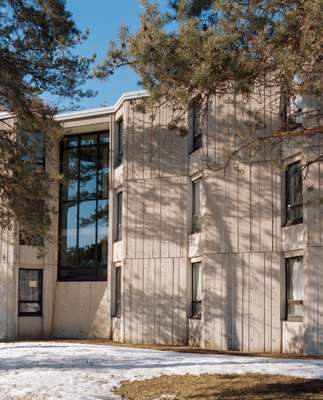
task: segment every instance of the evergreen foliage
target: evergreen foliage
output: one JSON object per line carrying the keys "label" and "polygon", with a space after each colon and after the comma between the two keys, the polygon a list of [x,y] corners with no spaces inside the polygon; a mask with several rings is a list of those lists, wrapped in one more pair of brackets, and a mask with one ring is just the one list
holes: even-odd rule
{"label": "evergreen foliage", "polygon": [[73,49],[87,36],[79,31],[66,7],[64,0],[0,0],[0,111],[12,114],[15,118],[0,120],[0,229],[12,229],[16,221],[28,241],[37,242],[46,233],[50,220],[50,211],[49,203],[51,179],[45,171],[41,155],[44,146],[50,148],[51,142],[59,133],[60,127],[55,122],[53,117],[57,110],[41,102],[41,96],[45,93],[62,98],[73,98],[90,95],[79,90],[80,85],[87,79],[91,60],[73,54]]}

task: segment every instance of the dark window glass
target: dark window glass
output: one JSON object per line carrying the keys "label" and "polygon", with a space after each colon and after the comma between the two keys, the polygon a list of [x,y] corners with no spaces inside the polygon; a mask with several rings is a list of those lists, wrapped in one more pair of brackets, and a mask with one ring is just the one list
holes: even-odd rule
{"label": "dark window glass", "polygon": [[200,178],[195,180],[192,183],[192,233],[196,233],[201,231],[202,226],[201,209],[201,187],[202,181]]}
{"label": "dark window glass", "polygon": [[44,246],[44,233],[43,229],[45,221],[45,204],[43,200],[35,200],[34,203],[35,209],[38,212],[33,213],[31,223],[34,227],[34,233],[30,234],[27,230],[23,229],[23,228],[19,230],[19,244],[23,246]]}
{"label": "dark window glass", "polygon": [[24,161],[32,161],[36,163],[40,168],[45,169],[45,148],[44,135],[39,132],[28,132],[24,131],[24,141],[25,145],[26,153],[23,158]]}
{"label": "dark window glass", "polygon": [[42,270],[30,269],[19,269],[19,286],[18,309],[18,316],[42,316]]}
{"label": "dark window glass", "polygon": [[108,179],[108,171],[109,173],[108,162],[109,155],[108,153],[109,149],[108,146],[100,146],[99,158],[98,173],[98,193],[100,197],[104,198],[108,197],[109,184]]}
{"label": "dark window glass", "polygon": [[201,118],[201,109],[200,105],[196,102],[195,102],[192,107],[192,131],[193,151],[198,149],[198,148],[202,147],[202,139]]}
{"label": "dark window glass", "polygon": [[288,225],[295,224],[303,222],[303,209],[302,178],[301,162],[297,162],[288,166],[286,173],[286,224]]}
{"label": "dark window glass", "polygon": [[61,187],[61,200],[76,200],[78,193],[78,174],[79,166],[78,151],[77,147],[72,149],[64,149],[61,159],[61,169],[64,174],[64,178]]}
{"label": "dark window glass", "polygon": [[302,320],[303,316],[303,306],[304,288],[303,265],[303,257],[294,257],[286,259],[286,276],[287,310],[287,319],[297,319]]}
{"label": "dark window glass", "polygon": [[122,163],[123,159],[123,119],[118,120],[116,125],[117,129],[117,134],[116,153],[116,167],[120,165]]}
{"label": "dark window glass", "polygon": [[89,146],[85,147],[80,147],[79,158],[79,195],[81,199],[95,198],[97,190],[97,173],[98,155],[96,146]]}
{"label": "dark window glass", "polygon": [[122,209],[123,203],[122,196],[123,198],[122,192],[118,192],[116,197],[117,201],[117,225],[116,240],[118,241],[122,240]]}
{"label": "dark window glass", "polygon": [[121,267],[116,267],[115,272],[115,280],[116,278],[115,285],[115,300],[116,304],[115,309],[115,317],[120,317],[121,315]]}
{"label": "dark window glass", "polygon": [[68,139],[63,138],[61,150],[61,172],[64,176],[60,192],[60,215],[59,280],[106,280],[107,274],[107,245],[108,223],[108,181],[109,173],[108,164],[109,144],[108,133],[99,133],[81,135]]}
{"label": "dark window glass", "polygon": [[201,316],[202,291],[202,269],[201,264],[202,263],[198,262],[192,264],[192,317],[195,318],[200,318]]}
{"label": "dark window glass", "polygon": [[79,139],[78,141],[78,136],[67,136],[62,139],[62,146],[65,148],[71,148],[78,147]]}

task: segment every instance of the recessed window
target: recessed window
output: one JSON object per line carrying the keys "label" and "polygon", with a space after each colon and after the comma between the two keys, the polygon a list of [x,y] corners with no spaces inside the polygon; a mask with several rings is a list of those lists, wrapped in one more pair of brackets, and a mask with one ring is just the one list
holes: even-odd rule
{"label": "recessed window", "polygon": [[201,314],[202,294],[202,266],[201,262],[197,262],[192,264],[192,318],[201,318]]}
{"label": "recessed window", "polygon": [[201,201],[201,197],[202,179],[201,178],[194,180],[192,183],[192,233],[197,233],[201,231],[202,225],[202,220]]}
{"label": "recessed window", "polygon": [[120,266],[117,266],[115,269],[115,311],[114,316],[116,317],[120,317],[121,315],[121,275],[122,271]]}
{"label": "recessed window", "polygon": [[43,271],[35,269],[19,269],[19,286],[18,309],[18,316],[42,316],[42,293]]}
{"label": "recessed window", "polygon": [[108,179],[109,173],[108,162],[109,144],[108,132],[87,134],[63,138],[61,149],[61,172],[64,178],[60,190],[60,235],[59,258],[59,280],[76,281],[106,280],[107,274],[108,210]]}
{"label": "recessed window", "polygon": [[29,223],[34,226],[34,231],[32,234],[24,229],[19,229],[19,244],[23,246],[44,246],[45,210],[45,204],[43,200],[34,200],[34,206],[38,213],[33,213],[32,218],[34,219]]}
{"label": "recessed window", "polygon": [[122,240],[122,222],[123,218],[122,214],[123,202],[123,196],[122,192],[118,192],[116,195],[117,210],[116,227],[116,241],[118,241]]}
{"label": "recessed window", "polygon": [[192,151],[194,151],[202,147],[202,139],[201,118],[201,105],[196,101],[192,103],[191,112],[191,120],[192,142]]}
{"label": "recessed window", "polygon": [[289,320],[303,320],[303,309],[304,287],[303,259],[304,257],[294,257],[286,259],[286,290],[287,318]]}
{"label": "recessed window", "polygon": [[302,171],[301,162],[297,162],[292,164],[287,167],[286,176],[286,225],[290,225],[304,222],[303,221],[303,190]]}
{"label": "recessed window", "polygon": [[24,131],[24,138],[26,153],[23,157],[23,160],[27,162],[30,161],[36,164],[40,169],[45,169],[45,149],[44,134],[37,132],[30,132]]}
{"label": "recessed window", "polygon": [[115,155],[116,153],[115,160],[115,167],[119,166],[123,161],[123,120],[122,118],[116,122],[116,150]]}

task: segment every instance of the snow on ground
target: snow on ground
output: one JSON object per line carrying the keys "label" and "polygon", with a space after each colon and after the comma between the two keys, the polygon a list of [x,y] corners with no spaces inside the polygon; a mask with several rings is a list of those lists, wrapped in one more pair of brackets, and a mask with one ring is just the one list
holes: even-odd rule
{"label": "snow on ground", "polygon": [[278,374],[309,378],[318,378],[323,379],[323,360],[272,359],[268,358],[207,354],[193,354],[109,346],[50,342],[21,342],[17,343],[0,343],[0,400],[55,400],[59,399],[70,400],[107,400],[118,399],[110,391],[123,380],[129,380],[149,378],[165,374],[194,374],[217,373],[225,374],[240,373],[253,373]]}

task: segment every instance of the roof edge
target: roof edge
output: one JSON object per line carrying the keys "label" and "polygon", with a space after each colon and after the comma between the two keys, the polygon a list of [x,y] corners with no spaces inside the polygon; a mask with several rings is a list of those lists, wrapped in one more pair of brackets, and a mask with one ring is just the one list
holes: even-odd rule
{"label": "roof edge", "polygon": [[[148,96],[148,94],[144,89],[139,91],[125,92],[117,101],[113,106],[102,107],[98,108],[88,109],[78,111],[74,111],[56,114],[54,117],[56,121],[66,121],[97,116],[104,115],[108,115],[108,114],[116,112],[119,107],[121,106],[124,101],[135,99]],[[13,117],[13,114],[8,112],[0,112],[0,120],[8,119]]]}

